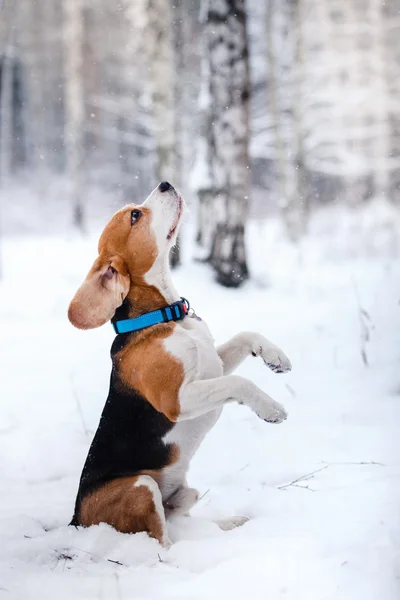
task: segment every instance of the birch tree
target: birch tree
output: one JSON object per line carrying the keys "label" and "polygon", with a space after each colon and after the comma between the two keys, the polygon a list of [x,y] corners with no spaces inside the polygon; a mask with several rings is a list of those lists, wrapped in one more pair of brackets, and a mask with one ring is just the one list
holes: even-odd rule
{"label": "birch tree", "polygon": [[0,19],[2,17],[0,55],[0,181],[1,187],[5,187],[10,178],[11,173],[12,153],[12,133],[13,111],[13,71],[14,49],[14,31],[15,23],[13,22],[14,12],[12,3],[4,5],[0,5]]}
{"label": "birch tree", "polygon": [[84,105],[84,92],[82,71],[83,65],[83,16],[81,0],[63,0],[64,20],[65,86],[65,137],[67,172],[69,179],[73,208],[73,222],[79,229],[84,230],[84,209],[83,205],[84,189],[83,167],[84,149],[84,120],[85,116]]}
{"label": "birch tree", "polygon": [[206,262],[210,257],[211,247],[214,231],[213,213],[212,206],[215,194],[215,184],[213,168],[213,119],[209,52],[206,23],[208,15],[207,9],[208,5],[206,1],[202,4],[201,18],[203,33],[201,37],[201,78],[198,102],[199,124],[199,131],[196,140],[196,148],[195,163],[192,171],[190,184],[197,196],[197,224],[196,241],[204,252]]}
{"label": "birch tree", "polygon": [[267,91],[275,142],[275,158],[277,185],[280,205],[290,239],[297,241],[306,230],[309,201],[308,176],[306,162],[304,122],[304,98],[305,76],[304,38],[303,23],[304,25],[305,0],[269,0],[266,18],[267,58],[268,66],[268,86]]}
{"label": "birch tree", "polygon": [[313,67],[307,69],[307,88],[313,90],[313,98],[308,100],[305,113],[306,127],[310,133],[306,146],[310,169],[335,179],[338,193],[349,205],[356,206],[374,196],[383,197],[389,193],[390,171],[399,167],[391,156],[390,139],[392,130],[390,123],[391,108],[399,104],[391,102],[391,91],[399,79],[389,75],[392,57],[394,65],[398,60],[398,32],[388,53],[387,40],[397,23],[386,21],[385,16],[386,7],[390,5],[397,12],[400,5],[398,1],[384,4],[379,0],[354,0],[348,3],[341,0],[312,0],[307,20],[305,42],[308,47],[308,64]]}
{"label": "birch tree", "polygon": [[380,37],[379,43],[383,45],[380,52],[380,72],[385,69],[385,89],[387,93],[385,104],[387,120],[384,131],[388,136],[388,154],[389,178],[387,194],[390,200],[400,203],[400,78],[400,0],[394,0],[390,2],[381,3],[379,8],[381,12],[380,19],[383,23],[383,33]]}
{"label": "birch tree", "polygon": [[[146,34],[149,56],[149,68],[156,151],[156,177],[158,181],[170,181],[179,188],[181,181],[178,165],[178,148],[176,101],[176,61],[173,29],[172,4],[163,0],[148,0],[148,26]],[[171,266],[175,266],[180,262],[179,249],[179,244],[171,252]]]}
{"label": "birch tree", "polygon": [[[6,5],[0,4],[0,17],[2,22],[0,28],[0,58],[2,57],[0,64],[0,188],[4,188],[8,182],[11,171],[11,143],[12,103],[12,62],[14,50],[14,5]],[[1,254],[0,257],[0,280],[2,276],[2,271]],[[0,214],[0,226],[1,228],[1,212]],[[2,232],[0,228],[0,240]]]}
{"label": "birch tree", "polygon": [[[150,98],[155,150],[155,176],[158,181],[169,181],[178,188],[181,182],[178,157],[178,148],[176,98],[176,68],[175,39],[173,29],[173,16],[171,3],[164,0],[125,0],[127,7],[126,14],[137,34],[137,38],[132,45],[135,56],[134,61],[142,61],[145,75],[144,88]],[[179,262],[179,248],[175,247],[171,254],[171,265],[176,266]]]}
{"label": "birch tree", "polygon": [[205,111],[209,118],[210,130],[204,142],[205,155],[211,170],[208,189],[212,191],[210,206],[206,206],[207,198],[198,199],[209,213],[210,232],[206,232],[210,242],[209,259],[216,273],[217,279],[221,284],[229,287],[238,286],[248,277],[245,247],[245,228],[248,212],[250,173],[248,146],[249,142],[249,108],[250,86],[245,4],[243,0],[220,0],[216,2],[203,0],[205,51],[203,76],[209,79],[204,86],[205,90],[207,106]]}

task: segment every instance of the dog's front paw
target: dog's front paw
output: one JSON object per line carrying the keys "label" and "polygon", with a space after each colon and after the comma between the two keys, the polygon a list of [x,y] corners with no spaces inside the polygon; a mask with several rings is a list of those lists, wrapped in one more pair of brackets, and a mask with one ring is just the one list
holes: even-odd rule
{"label": "dog's front paw", "polygon": [[264,339],[260,339],[255,342],[252,347],[252,355],[256,357],[260,356],[266,365],[275,373],[285,373],[291,371],[292,367],[291,362],[282,350],[278,347]]}
{"label": "dog's front paw", "polygon": [[278,424],[282,422],[287,419],[287,413],[284,407],[279,403],[272,400],[262,407],[258,407],[256,412],[259,417],[263,420],[270,423]]}

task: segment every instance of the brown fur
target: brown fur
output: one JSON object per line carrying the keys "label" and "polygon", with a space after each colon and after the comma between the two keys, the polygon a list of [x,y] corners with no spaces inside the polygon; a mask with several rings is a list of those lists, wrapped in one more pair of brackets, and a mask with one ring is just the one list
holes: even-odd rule
{"label": "brown fur", "polygon": [[[101,324],[112,317],[116,309],[126,297],[129,301],[129,317],[135,317],[146,312],[165,306],[167,302],[158,289],[146,283],[144,277],[153,264],[157,254],[157,246],[151,230],[151,212],[148,208],[140,207],[143,215],[135,225],[131,227],[130,214],[136,205],[130,205],[116,213],[104,230],[99,242],[99,257],[93,266],[88,276],[71,303],[69,314],[71,321],[80,328],[93,327],[93,323]],[[162,340],[173,333],[175,325],[171,323],[152,327],[137,334],[114,359],[123,384],[139,391],[154,407],[172,421],[176,421],[179,414],[178,392],[184,377],[182,364],[163,349]],[[111,278],[102,275],[110,266],[117,271]]]}
{"label": "brown fur", "polygon": [[145,486],[134,487],[138,477],[124,477],[109,482],[83,499],[80,509],[80,523],[84,526],[96,525],[102,522],[107,523],[122,533],[134,533],[145,531],[162,543],[163,539],[163,530],[162,523],[156,509],[151,491]]}
{"label": "brown fur", "polygon": [[[78,328],[85,329],[97,327],[102,325],[113,317],[116,310],[124,300],[129,290],[130,284],[130,280],[125,265],[121,259],[116,257],[109,261],[100,256],[95,262],[88,275],[71,302],[68,313],[69,320]],[[117,271],[113,273],[109,271],[109,266]]]}
{"label": "brown fur", "polygon": [[[146,312],[157,309],[166,305],[166,300],[156,287],[146,284],[144,276],[152,266],[157,255],[157,246],[151,230],[151,212],[148,208],[140,207],[143,215],[135,225],[131,225],[131,212],[137,205],[129,205],[116,213],[104,230],[99,241],[99,255],[88,275],[76,294],[69,307],[69,318],[74,325],[83,329],[97,327],[110,320],[125,298],[129,299],[130,312],[129,317],[135,317]],[[136,389],[160,412],[164,414],[172,421],[176,421],[179,414],[178,392],[184,377],[182,364],[165,351],[161,341],[174,332],[174,323],[153,327],[138,334],[119,354],[116,362],[122,381],[128,386]]]}
{"label": "brown fur", "polygon": [[[133,486],[140,475],[148,475],[160,486],[163,476],[163,469],[156,470],[143,470],[137,476],[133,476],[115,479],[105,484],[99,489],[85,497],[82,501],[79,514],[80,523],[86,527],[104,522],[112,526],[122,533],[136,533],[142,531],[147,531],[151,537],[155,538],[162,543],[163,532],[161,522],[155,508],[152,494],[146,486]],[[169,466],[173,464],[179,460],[180,450],[176,444],[171,449]]]}
{"label": "brown fur", "polygon": [[184,373],[182,363],[169,354],[164,348],[162,340],[171,335],[175,327],[174,323],[154,326],[149,330],[144,330],[135,338],[134,342],[126,345],[115,357],[119,375],[124,384],[137,390],[149,401],[156,410],[162,413],[171,421],[176,421],[179,415],[180,409],[178,393],[184,378]]}
{"label": "brown fur", "polygon": [[[151,209],[131,204],[118,211],[105,228],[99,240],[99,255],[71,303],[68,312],[69,319],[77,327],[83,329],[98,327],[109,321],[127,296],[130,301],[132,317],[164,306],[167,302],[155,287],[146,284],[144,276],[152,266],[157,255],[157,245],[151,229]],[[135,225],[131,226],[131,211],[139,207],[143,214]]]}

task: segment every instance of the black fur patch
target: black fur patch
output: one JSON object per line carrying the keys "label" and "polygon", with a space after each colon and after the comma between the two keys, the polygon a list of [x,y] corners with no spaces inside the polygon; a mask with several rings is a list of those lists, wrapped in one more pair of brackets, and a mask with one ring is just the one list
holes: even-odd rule
{"label": "black fur patch", "polygon": [[[79,513],[82,500],[90,493],[104,484],[116,478],[136,475],[143,470],[161,469],[171,463],[172,444],[165,444],[162,439],[174,425],[163,414],[158,412],[146,399],[135,390],[126,388],[119,379],[115,365],[113,365],[111,377],[109,394],[101,416],[99,425],[91,445],[82,473],[79,486],[72,525],[79,525]],[[126,342],[125,336],[118,335],[114,343],[111,351],[112,357]],[[133,334],[126,334],[127,339]]]}

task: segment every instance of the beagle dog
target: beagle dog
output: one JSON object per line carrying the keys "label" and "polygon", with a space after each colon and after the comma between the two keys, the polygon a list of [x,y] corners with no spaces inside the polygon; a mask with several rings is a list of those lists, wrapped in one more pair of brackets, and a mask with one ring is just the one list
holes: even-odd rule
{"label": "beagle dog", "polygon": [[261,420],[280,424],[287,416],[284,408],[248,379],[230,373],[249,355],[260,357],[273,372],[288,372],[291,368],[290,361],[279,348],[257,333],[243,332],[216,348],[207,325],[188,309],[188,303],[179,296],[171,280],[169,268],[169,253],[176,239],[184,210],[184,200],[169,182],[162,182],[141,205],[130,204],[118,211],[105,228],[100,238],[98,248],[99,255],[69,306],[68,317],[72,324],[82,330],[101,326],[111,319],[117,334],[111,349],[112,368],[109,394],[81,475],[72,524],[86,526],[105,522],[122,532],[132,533],[145,531],[165,546],[169,546],[166,519],[171,515],[186,514],[198,499],[198,491],[187,486],[186,477],[191,459],[206,434],[218,419],[225,403],[235,401],[252,409]]}

